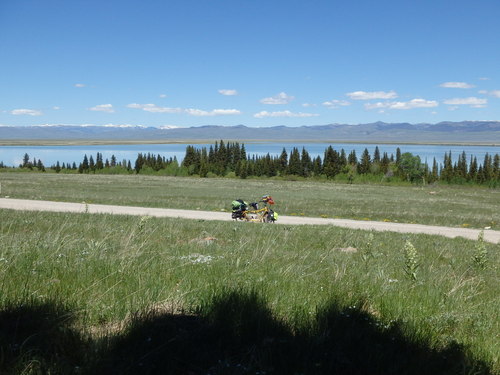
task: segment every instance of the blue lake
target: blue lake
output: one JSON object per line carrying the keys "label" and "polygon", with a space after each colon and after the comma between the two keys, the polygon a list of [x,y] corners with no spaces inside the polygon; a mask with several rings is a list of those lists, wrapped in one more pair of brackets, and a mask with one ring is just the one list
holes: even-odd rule
{"label": "blue lake", "polygon": [[[138,153],[149,153],[169,158],[176,156],[180,162],[183,158],[187,144],[135,144],[133,145],[89,145],[67,146],[0,146],[0,161],[9,166],[16,166],[22,163],[23,156],[26,152],[31,158],[41,159],[45,166],[50,166],[58,162],[63,163],[74,163],[79,164],[83,159],[84,155],[93,155],[94,159],[97,152],[101,153],[104,159],[110,159],[113,154],[119,162],[125,159],[134,163]],[[470,146],[432,145],[412,145],[378,144],[381,155],[385,152],[396,155],[396,150],[399,146],[402,153],[407,152],[420,156],[422,162],[427,161],[431,166],[434,158],[441,164],[445,153],[451,151],[453,160],[457,160],[458,156],[465,150],[469,162],[473,155],[481,165],[487,152],[491,155],[500,154],[500,146]],[[266,143],[244,143],[248,155],[264,155],[268,153],[272,155],[279,155],[284,147],[289,154],[294,146],[301,150],[303,146],[309,153],[311,157],[323,156],[325,149],[330,145],[336,150],[344,149],[347,154],[354,150],[359,158],[366,147],[372,156],[377,145],[360,143],[346,144],[314,143]],[[196,148],[209,147],[212,144],[194,144]]]}

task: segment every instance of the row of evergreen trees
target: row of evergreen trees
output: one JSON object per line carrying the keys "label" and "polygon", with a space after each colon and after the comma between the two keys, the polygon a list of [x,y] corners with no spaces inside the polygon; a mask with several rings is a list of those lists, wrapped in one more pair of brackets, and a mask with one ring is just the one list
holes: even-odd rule
{"label": "row of evergreen trees", "polygon": [[359,158],[354,149],[348,155],[343,148],[339,152],[330,145],[324,152],[323,159],[319,156],[312,158],[306,149],[293,148],[289,155],[284,147],[279,157],[268,154],[261,156],[254,155],[247,157],[244,146],[237,143],[226,143],[222,141],[207,149],[188,146],[182,165],[187,168],[189,174],[205,177],[210,173],[220,176],[224,176],[231,172],[242,179],[251,176],[265,176],[269,177],[291,175],[307,177],[324,175],[328,178],[333,178],[337,175],[344,174],[353,179],[355,175],[383,175],[389,177],[395,176],[414,182],[418,181],[431,182],[442,180],[448,182],[460,182],[469,181],[482,183],[499,180],[500,155],[496,154],[492,157],[487,153],[481,165],[473,156],[468,164],[465,152],[460,155],[457,161],[453,165],[451,151],[445,154],[443,166],[438,164],[435,158],[430,168],[427,162],[423,163],[419,156],[415,156],[410,153],[402,153],[398,147],[395,156],[386,152],[381,154],[377,145],[372,156],[366,148]]}
{"label": "row of evergreen trees", "polygon": [[[237,142],[225,142],[221,140],[208,148],[197,148],[191,145],[187,145],[184,160],[179,164],[176,158],[167,158],[157,155],[139,153],[134,165],[128,160],[119,161],[113,154],[110,159],[103,159],[102,153],[97,153],[96,158],[84,156],[83,160],[78,166],[74,163],[57,163],[49,167],[57,172],[100,173],[112,172],[125,173],[156,173],[162,170],[164,174],[173,175],[226,176],[232,174],[243,179],[252,176],[300,176],[305,178],[322,176],[331,179],[340,174],[351,181],[358,175],[366,175],[394,177],[414,182],[426,182],[445,181],[451,183],[473,182],[481,184],[495,182],[499,182],[500,156],[486,154],[481,164],[474,155],[469,161],[465,152],[460,155],[457,161],[453,164],[451,152],[444,154],[444,164],[438,164],[435,157],[431,166],[421,161],[419,156],[415,156],[410,153],[402,153],[398,147],[395,154],[381,153],[377,146],[372,156],[366,148],[359,157],[354,150],[347,154],[344,149],[337,151],[331,145],[325,150],[323,156],[311,157],[306,149],[293,148],[289,154],[284,147],[279,156],[267,154],[262,156],[256,155],[248,156],[244,145]],[[38,169],[45,172],[45,167],[41,160],[31,159],[26,153],[20,168]]]}

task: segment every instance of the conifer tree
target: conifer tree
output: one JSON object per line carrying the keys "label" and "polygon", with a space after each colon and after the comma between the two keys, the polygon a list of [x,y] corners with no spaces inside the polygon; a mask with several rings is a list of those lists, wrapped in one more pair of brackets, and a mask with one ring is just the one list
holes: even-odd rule
{"label": "conifer tree", "polygon": [[281,175],[283,175],[287,173],[288,165],[288,155],[285,148],[284,147],[279,158],[279,167],[278,169]]}
{"label": "conifer tree", "polygon": [[435,157],[433,159],[433,164],[431,174],[429,180],[429,182],[434,182],[438,180],[439,178],[439,171],[438,164]]}
{"label": "conifer tree", "polygon": [[82,172],[88,173],[89,169],[89,162],[86,154],[85,153],[83,161],[81,165],[82,169]]}
{"label": "conifer tree", "polygon": [[306,151],[304,147],[302,148],[301,161],[301,175],[304,177],[308,177],[311,175],[312,169],[312,162],[308,152]]}
{"label": "conifer tree", "polygon": [[315,176],[318,176],[322,174],[322,162],[320,156],[318,156],[314,159],[313,164],[313,172]]}
{"label": "conifer tree", "polygon": [[373,162],[376,163],[380,163],[381,159],[380,156],[380,152],[378,147],[377,145],[374,151]]}
{"label": "conifer tree", "polygon": [[493,179],[498,181],[500,178],[500,156],[499,154],[495,154],[493,161],[492,176]]}
{"label": "conifer tree", "polygon": [[371,158],[369,152],[367,148],[365,148],[362,155],[360,163],[358,163],[358,173],[361,174],[366,174],[370,172],[371,162]]}
{"label": "conifer tree", "polygon": [[23,159],[22,167],[24,168],[29,167],[29,161],[30,159],[28,154],[26,153],[25,152]]}
{"label": "conifer tree", "polygon": [[37,163],[37,169],[40,171],[44,172],[46,171],[44,166],[41,160],[39,159]]}
{"label": "conifer tree", "polygon": [[95,172],[95,163],[93,158],[91,154],[90,156],[89,159],[89,167],[90,171]]}
{"label": "conifer tree", "polygon": [[395,159],[396,164],[400,164],[399,163],[401,159],[401,151],[399,147],[396,150],[396,161]]}
{"label": "conifer tree", "polygon": [[298,149],[294,147],[290,155],[289,163],[288,168],[288,174],[295,175],[301,175],[301,168],[300,155]]}
{"label": "conifer tree", "polygon": [[475,156],[471,158],[470,166],[469,164],[468,179],[470,181],[477,181],[477,176],[478,170],[477,159]]}
{"label": "conifer tree", "polygon": [[349,155],[348,158],[348,164],[353,165],[357,165],[358,162],[355,150],[352,150]]}

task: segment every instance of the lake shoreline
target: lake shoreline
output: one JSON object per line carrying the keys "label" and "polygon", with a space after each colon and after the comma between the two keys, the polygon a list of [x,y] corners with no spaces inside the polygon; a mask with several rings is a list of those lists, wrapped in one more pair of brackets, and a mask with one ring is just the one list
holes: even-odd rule
{"label": "lake shoreline", "polygon": [[[221,140],[219,139],[190,139],[168,140],[90,140],[38,140],[0,140],[0,146],[77,146],[120,145],[132,145],[173,144],[204,144]],[[477,146],[500,147],[500,142],[415,142],[402,142],[382,140],[365,141],[351,140],[325,140],[283,139],[278,141],[271,139],[228,139],[220,138],[227,142],[249,143],[253,144],[260,143],[281,143],[285,144],[294,143],[302,143],[309,144],[319,143],[342,144],[351,144],[390,145],[419,145],[442,146]]]}

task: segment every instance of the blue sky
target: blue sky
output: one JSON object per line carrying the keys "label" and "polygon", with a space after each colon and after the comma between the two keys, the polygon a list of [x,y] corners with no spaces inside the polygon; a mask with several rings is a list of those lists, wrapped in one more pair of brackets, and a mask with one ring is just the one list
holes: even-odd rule
{"label": "blue sky", "polygon": [[0,125],[71,124],[169,126],[231,125],[264,126],[286,125],[291,126],[343,123],[353,124],[380,121],[410,123],[471,120],[500,120],[500,1],[496,0],[343,1],[179,0],[158,1],[2,0],[0,4]]}

